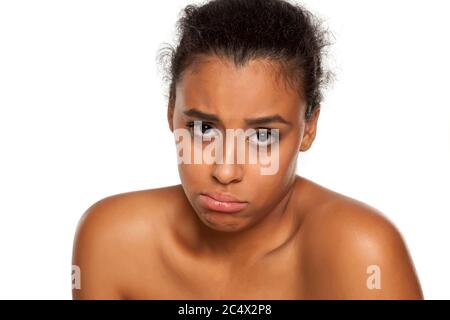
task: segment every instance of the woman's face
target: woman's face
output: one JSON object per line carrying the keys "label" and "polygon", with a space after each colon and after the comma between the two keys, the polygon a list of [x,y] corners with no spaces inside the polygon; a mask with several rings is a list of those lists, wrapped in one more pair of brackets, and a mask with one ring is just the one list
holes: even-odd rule
{"label": "woman's face", "polygon": [[[263,60],[253,60],[243,67],[237,68],[229,61],[215,57],[210,57],[186,70],[176,89],[176,101],[173,107],[169,106],[168,113],[169,124],[172,131],[189,133],[176,140],[184,147],[178,149],[178,155],[189,156],[192,162],[184,161],[178,165],[182,185],[188,199],[201,221],[209,227],[219,231],[240,231],[255,224],[271,212],[288,192],[295,178],[298,152],[307,150],[313,142],[319,109],[307,123],[304,117],[306,105],[303,97],[277,77],[273,65]],[[205,155],[222,155],[222,161],[194,161],[196,152]],[[238,143],[238,135],[233,139],[226,132],[237,134],[240,130],[249,134],[242,145]],[[257,154],[257,161],[250,161],[250,153]],[[222,133],[222,144],[213,144],[214,138],[216,142]],[[247,155],[237,161],[238,153]],[[276,132],[269,129],[279,129],[278,142]],[[192,147],[186,149],[186,142]],[[258,129],[267,129],[266,133]],[[202,141],[205,137],[211,140]],[[213,145],[216,151],[211,152]]]}

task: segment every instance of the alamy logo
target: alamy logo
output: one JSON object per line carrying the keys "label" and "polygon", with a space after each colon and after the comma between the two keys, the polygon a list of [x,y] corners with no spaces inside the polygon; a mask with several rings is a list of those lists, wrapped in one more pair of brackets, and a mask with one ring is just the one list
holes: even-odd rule
{"label": "alamy logo", "polygon": [[366,284],[368,289],[371,290],[377,289],[381,289],[381,270],[379,266],[377,265],[370,265],[369,267],[368,265],[366,272],[371,275],[367,278]]}
{"label": "alamy logo", "polygon": [[[178,164],[211,164],[215,163],[222,164],[234,164],[237,157],[237,163],[242,164],[261,164],[260,170],[262,175],[273,175],[277,173],[279,168],[279,129],[248,129],[244,131],[243,129],[226,129],[225,140],[221,131],[216,129],[210,129],[208,133],[203,133],[202,128],[202,121],[194,121],[193,134],[190,130],[183,128],[174,129],[174,135],[177,148],[177,152]],[[234,154],[235,138],[237,138],[237,155]],[[226,142],[226,154],[224,154],[224,139]],[[210,142],[206,147],[205,142]]]}
{"label": "alamy logo", "polygon": [[81,274],[80,267],[76,265],[72,265],[71,277],[72,279],[72,289],[81,289]]}

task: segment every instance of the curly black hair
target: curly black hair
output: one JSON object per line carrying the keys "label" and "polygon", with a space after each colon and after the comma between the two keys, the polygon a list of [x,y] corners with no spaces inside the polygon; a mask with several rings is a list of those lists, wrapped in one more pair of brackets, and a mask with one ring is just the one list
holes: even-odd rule
{"label": "curly black hair", "polygon": [[334,75],[331,71],[324,69],[323,56],[327,53],[326,47],[330,45],[330,32],[322,27],[322,21],[301,5],[291,3],[285,0],[212,0],[199,5],[189,5],[184,8],[177,23],[177,31],[178,43],[175,48],[169,45],[160,49],[157,58],[166,70],[164,78],[170,83],[168,97],[170,106],[174,106],[176,84],[181,78],[185,70],[203,56],[213,55],[233,61],[236,67],[243,66],[249,61],[255,59],[266,59],[274,63],[283,79],[305,99],[307,107],[305,119],[309,119],[314,111],[320,104],[323,99],[323,88],[330,83]]}

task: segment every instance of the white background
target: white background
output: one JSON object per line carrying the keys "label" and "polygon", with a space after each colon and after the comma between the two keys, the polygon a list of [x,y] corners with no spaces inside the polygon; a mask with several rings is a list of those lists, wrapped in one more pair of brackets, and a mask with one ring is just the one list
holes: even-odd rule
{"label": "white background", "polygon": [[[175,25],[180,9],[192,1],[0,1],[0,299],[71,299],[71,261],[73,237],[80,216],[95,201],[112,194],[175,184],[179,184],[174,143],[166,122],[164,87],[156,64],[156,55],[163,42],[173,43]],[[450,110],[449,105],[450,49],[448,34],[450,30],[449,5],[447,1],[310,1],[302,2],[325,20],[336,39],[330,63],[337,74],[337,80],[328,92],[322,108],[318,134],[312,149],[300,157],[298,173],[327,187],[370,204],[388,216],[403,234],[412,255],[426,299],[448,299],[450,260],[448,253],[450,213],[449,195],[450,187]]]}

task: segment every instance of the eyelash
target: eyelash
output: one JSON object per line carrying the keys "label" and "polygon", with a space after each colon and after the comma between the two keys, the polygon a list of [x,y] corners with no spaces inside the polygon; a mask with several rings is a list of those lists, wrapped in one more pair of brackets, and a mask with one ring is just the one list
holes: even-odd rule
{"label": "eyelash", "polygon": [[[193,131],[195,127],[195,123],[192,121],[190,122],[188,122],[187,125],[188,129],[192,132],[190,133],[193,134]],[[212,125],[208,123],[201,122],[202,128],[203,130],[203,126],[207,125],[208,126],[212,127]],[[202,132],[203,134],[203,131]]]}
{"label": "eyelash", "polygon": [[[261,127],[257,127],[259,128],[254,128],[257,132],[257,133],[261,134],[260,130],[266,130],[266,134],[267,133],[271,136],[276,134],[271,132],[271,128]],[[191,121],[186,124],[186,125],[190,132],[193,137],[194,135],[195,122]],[[201,122],[202,128],[202,134],[203,132],[203,126],[209,126],[213,129],[213,125],[208,123]],[[280,143],[281,139],[281,135],[278,131],[278,140]],[[274,144],[272,143],[268,145],[271,146],[269,145]]]}

